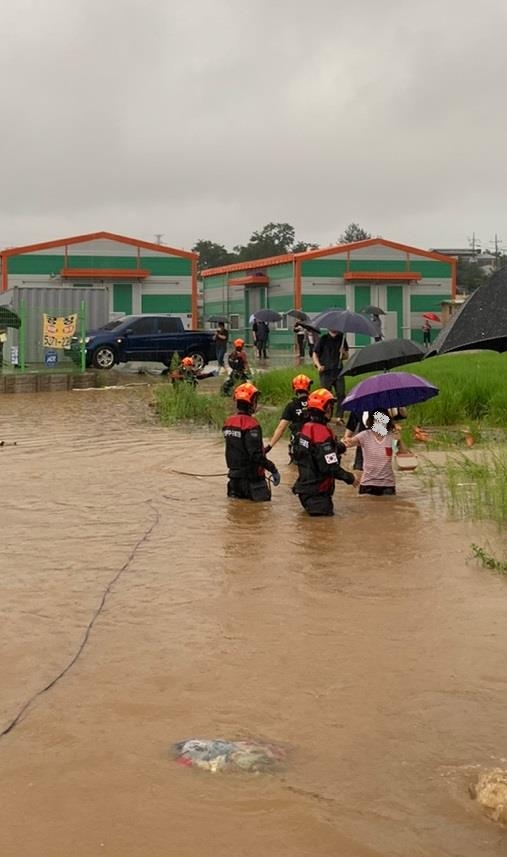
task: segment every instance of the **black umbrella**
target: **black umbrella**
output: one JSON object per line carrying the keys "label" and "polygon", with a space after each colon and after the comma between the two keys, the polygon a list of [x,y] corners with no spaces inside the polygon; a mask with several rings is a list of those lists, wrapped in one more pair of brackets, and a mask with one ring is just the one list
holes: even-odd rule
{"label": "black umbrella", "polygon": [[318,334],[320,334],[320,328],[315,326],[309,322],[307,322],[301,321],[300,324],[303,328],[311,332]]}
{"label": "black umbrella", "polygon": [[352,376],[374,371],[379,372],[388,370],[395,367],[422,360],[426,352],[417,344],[405,339],[392,339],[379,342],[366,346],[355,352],[341,372],[342,376],[348,375]]}
{"label": "black umbrella", "polygon": [[7,307],[0,306],[0,328],[14,328],[19,329],[21,326],[21,320],[17,314],[13,311]]}
{"label": "black umbrella", "polygon": [[227,316],[221,315],[212,315],[207,318],[207,321],[211,323],[224,323],[224,324],[228,322],[228,320]]}
{"label": "black umbrella", "polygon": [[386,313],[379,307],[373,306],[372,304],[361,309],[361,314],[380,315],[382,315]]}
{"label": "black umbrella", "polygon": [[292,309],[283,314],[293,317],[301,322],[310,322],[310,316],[306,313],[300,310]]}
{"label": "black umbrella", "polygon": [[486,349],[502,352],[507,351],[507,266],[494,273],[489,281],[471,294],[442,330],[426,353],[426,357],[451,352],[478,349]]}
{"label": "black umbrella", "polygon": [[361,333],[375,338],[378,335],[376,327],[363,315],[345,310],[333,309],[322,311],[312,319],[312,325],[316,327],[321,327],[331,331],[335,330],[344,333]]}
{"label": "black umbrella", "polygon": [[282,318],[281,314],[272,310],[268,309],[255,310],[253,314],[257,321],[272,322],[276,322],[281,320]]}

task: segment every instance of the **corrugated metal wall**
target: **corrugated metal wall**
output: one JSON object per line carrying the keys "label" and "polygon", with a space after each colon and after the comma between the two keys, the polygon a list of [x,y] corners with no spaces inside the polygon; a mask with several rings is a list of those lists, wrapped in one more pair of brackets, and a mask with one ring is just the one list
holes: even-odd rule
{"label": "corrugated metal wall", "polygon": [[[109,298],[107,289],[100,287],[84,288],[46,287],[40,286],[32,287],[26,286],[8,290],[0,296],[0,305],[10,305],[18,314],[23,301],[26,307],[26,363],[39,363],[44,361],[44,349],[42,345],[43,313],[61,316],[79,312],[81,301],[85,301],[86,313],[86,329],[94,329],[107,323],[109,319]],[[18,344],[18,332],[10,329],[7,344]],[[61,350],[60,355],[63,360],[66,352]]]}

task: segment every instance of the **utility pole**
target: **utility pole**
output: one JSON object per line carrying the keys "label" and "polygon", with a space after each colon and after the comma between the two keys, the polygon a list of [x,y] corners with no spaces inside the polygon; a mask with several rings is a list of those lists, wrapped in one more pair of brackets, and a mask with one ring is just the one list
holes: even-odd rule
{"label": "utility pole", "polygon": [[165,233],[157,233],[155,234],[156,242],[159,246],[162,242],[161,240],[164,234]]}
{"label": "utility pole", "polygon": [[495,257],[495,268],[498,268],[500,265],[500,257],[504,248],[502,243],[497,234],[495,232],[494,240],[489,242],[489,244],[494,246],[493,254]]}
{"label": "utility pole", "polygon": [[475,260],[476,255],[480,254],[481,250],[480,245],[482,244],[481,240],[476,238],[474,231],[472,237],[467,239],[470,247],[471,247],[473,253],[473,257]]}

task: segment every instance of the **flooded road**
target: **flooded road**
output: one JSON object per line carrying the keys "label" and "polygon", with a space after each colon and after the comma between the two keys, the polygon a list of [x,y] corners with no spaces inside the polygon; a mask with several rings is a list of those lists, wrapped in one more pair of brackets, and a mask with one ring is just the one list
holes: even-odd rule
{"label": "flooded road", "polygon": [[[208,475],[225,472],[221,437],[202,431],[161,429],[152,418],[149,387],[0,397],[0,439],[18,444],[0,448],[2,496],[1,544],[0,779],[0,854],[4,857],[93,857],[209,857],[369,857],[474,857],[506,854],[507,831],[484,819],[466,789],[481,768],[504,766],[507,754],[506,583],[467,560],[478,532],[436,514],[415,475],[401,474],[396,499],[359,498],[349,486],[338,483],[334,519],[307,518],[289,489],[294,477],[281,442],[272,454],[282,473],[282,483],[269,505],[226,500],[225,478],[180,476],[173,469]],[[292,747],[288,767],[277,775],[215,775],[176,766],[169,753],[171,743],[191,736],[268,739]]]}

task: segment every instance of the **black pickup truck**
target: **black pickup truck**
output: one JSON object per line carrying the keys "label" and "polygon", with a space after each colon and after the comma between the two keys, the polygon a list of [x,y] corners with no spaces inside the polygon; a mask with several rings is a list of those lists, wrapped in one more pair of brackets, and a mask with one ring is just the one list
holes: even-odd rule
{"label": "black pickup truck", "polygon": [[[133,361],[140,362],[162,362],[166,367],[170,365],[173,355],[176,351],[181,357],[190,356],[193,360],[195,366],[200,369],[215,357],[215,349],[214,334],[210,331],[186,330],[180,317],[161,314],[144,314],[127,316],[111,321],[98,330],[87,332],[85,337],[86,357],[86,365],[101,369],[111,369],[115,364]],[[70,355],[73,361],[79,365],[81,360],[80,339],[77,335],[71,340]]]}

